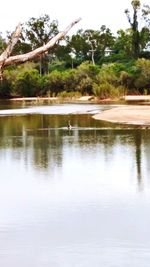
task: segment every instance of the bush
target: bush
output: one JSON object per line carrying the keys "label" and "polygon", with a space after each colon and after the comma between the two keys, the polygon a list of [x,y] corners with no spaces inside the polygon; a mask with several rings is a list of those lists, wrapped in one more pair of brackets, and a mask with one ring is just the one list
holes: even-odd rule
{"label": "bush", "polygon": [[10,98],[11,96],[11,85],[10,81],[6,78],[4,78],[0,83],[0,98]]}
{"label": "bush", "polygon": [[45,92],[50,92],[50,95],[53,96],[53,95],[57,96],[58,93],[63,91],[64,87],[64,84],[63,77],[62,73],[56,70],[55,70],[50,73],[51,74],[46,75],[45,80]]}
{"label": "bush", "polygon": [[63,77],[64,86],[64,90],[68,92],[72,91],[76,91],[77,84],[76,77],[76,70],[74,69],[69,69],[62,73]]}
{"label": "bush", "polygon": [[99,85],[95,83],[94,83],[93,87],[93,91],[95,95],[99,97],[101,99],[111,98],[118,97],[122,96],[124,93],[125,88],[122,86],[120,86],[116,87],[111,84],[110,84],[106,82],[106,83],[99,84]]}
{"label": "bush", "polygon": [[24,70],[17,75],[16,79],[15,86],[14,86],[16,94],[20,96],[27,97],[37,96],[39,94],[40,90],[40,77],[38,71],[34,69]]}
{"label": "bush", "polygon": [[70,99],[77,98],[81,97],[81,96],[80,92],[68,92],[64,91],[60,93],[58,93],[58,97],[63,98],[69,99],[72,98]]}
{"label": "bush", "polygon": [[134,84],[134,76],[130,74],[125,71],[122,71],[120,74],[120,84],[126,88],[130,89],[133,88]]}
{"label": "bush", "polygon": [[99,74],[96,77],[96,83],[101,84],[103,84],[108,83],[113,85],[114,86],[118,86],[119,84],[119,78],[118,80],[119,76],[118,73],[115,72],[114,65],[116,64],[104,64],[100,70]]}
{"label": "bush", "polygon": [[89,95],[93,94],[93,82],[91,78],[87,76],[88,77],[84,77],[79,80],[78,81],[77,90],[83,95],[87,94]]}
{"label": "bush", "polygon": [[138,76],[136,80],[135,81],[135,87],[141,91],[142,94],[145,88],[148,89],[150,89],[150,60],[145,59],[141,58],[143,59],[138,59],[136,63],[136,67],[138,68]]}

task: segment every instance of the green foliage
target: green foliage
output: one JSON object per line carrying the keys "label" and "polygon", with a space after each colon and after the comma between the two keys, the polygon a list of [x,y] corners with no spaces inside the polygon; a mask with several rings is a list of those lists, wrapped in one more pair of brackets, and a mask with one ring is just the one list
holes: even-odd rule
{"label": "green foliage", "polygon": [[53,71],[49,74],[45,76],[45,92],[50,92],[50,95],[53,96],[53,95],[57,96],[58,93],[62,91],[63,91],[64,87],[63,76],[61,72],[56,70]]}
{"label": "green foliage", "polygon": [[127,88],[129,90],[134,87],[134,77],[129,73],[125,71],[121,71],[120,76],[120,84],[125,87],[127,92]]}
{"label": "green foliage", "polygon": [[87,63],[89,62],[84,62],[76,69],[75,76],[75,80],[76,90],[78,90],[82,95],[87,94],[92,94],[93,92],[93,80],[94,80],[97,73],[99,73],[99,67],[97,66],[92,66],[94,65]]}
{"label": "green foliage", "polygon": [[91,77],[91,78],[95,76],[95,75],[99,73],[100,69],[101,68],[97,65],[94,65],[90,63],[87,61],[84,62],[77,67],[77,73],[79,73],[79,74],[84,76],[87,75]]}
{"label": "green foliage", "polygon": [[115,70],[115,64],[113,63],[109,64],[105,65],[105,63],[100,70],[99,74],[96,77],[96,82],[99,83],[103,84],[104,83],[108,83],[113,85],[116,86],[118,85],[118,74]]}
{"label": "green foliage", "polygon": [[94,64],[95,63],[97,64],[104,55],[105,53],[105,49],[107,48],[111,48],[114,44],[115,38],[111,32],[111,30],[104,25],[102,25],[99,31],[91,30],[93,29],[88,29],[84,31],[83,30],[79,30],[77,34],[72,36],[68,44],[75,57],[74,60],[77,64],[78,61],[78,65],[85,61],[89,60],[90,61]]}
{"label": "green foliage", "polygon": [[49,41],[49,39],[55,36],[58,32],[58,23],[55,19],[51,22],[49,15],[45,14],[46,15],[41,16],[38,18],[33,18],[35,17],[30,18],[28,22],[24,25],[24,31],[23,29],[24,35],[24,39],[32,45],[32,49],[38,48],[39,47],[45,44]]}
{"label": "green foliage", "polygon": [[131,58],[132,56],[132,38],[131,29],[126,29],[128,30],[120,30],[117,32],[117,36],[114,46],[115,56],[116,54],[118,55],[118,59]]}
{"label": "green foliage", "polygon": [[25,97],[29,97],[34,96],[39,94],[40,90],[40,85],[39,78],[40,78],[37,70],[33,69],[32,70],[28,69],[30,70],[25,70],[19,73],[16,78],[15,85],[15,91],[17,95]]}
{"label": "green foliage", "polygon": [[93,87],[93,83],[91,78],[87,76],[87,77],[80,79],[79,83],[78,81],[77,89],[80,93],[81,92],[82,95],[88,94],[88,95],[92,94],[93,90],[92,91]]}
{"label": "green foliage", "polygon": [[10,98],[11,94],[11,85],[10,81],[6,78],[4,78],[3,81],[0,81],[0,98]]}
{"label": "green foliage", "polygon": [[123,94],[125,89],[121,86],[119,78],[120,70],[121,69],[116,67],[122,67],[118,64],[113,63],[111,64],[105,65],[104,64],[100,70],[99,74],[96,77],[95,81],[93,85],[93,91],[95,95],[102,99],[110,97],[117,97]]}
{"label": "green foliage", "polygon": [[145,94],[149,93],[150,89],[150,61],[145,59],[139,59],[135,61],[132,60],[128,62],[123,63],[114,63],[104,64],[100,67],[96,65],[89,64],[87,61],[83,63],[75,69],[61,70],[62,71],[56,70],[52,71],[48,74],[41,76],[36,68],[36,64],[32,63],[28,63],[21,65],[16,68],[12,67],[5,70],[4,76],[5,78],[3,82],[0,86],[0,97],[23,96],[24,97],[47,95],[51,96],[72,97],[77,94],[84,95],[91,95],[93,94],[101,98],[118,97],[126,92],[138,91]]}
{"label": "green foliage", "polygon": [[[22,25],[22,32],[20,40],[17,43],[13,51],[13,55],[16,54],[21,54],[29,52],[35,49],[44,45],[53,37],[58,33],[58,22],[55,20],[51,21],[49,16],[45,14],[45,15],[38,17],[40,18],[35,18],[33,17],[29,19],[29,21]],[[39,71],[41,75],[46,73],[48,69],[49,57],[47,53],[36,59],[33,61],[38,62],[39,67]],[[51,53],[54,53],[55,49],[55,47],[51,48]],[[7,36],[10,38],[11,35]]]}
{"label": "green foliage", "polygon": [[64,92],[58,93],[58,97],[65,99],[70,99],[77,98],[81,97],[81,93],[76,91],[75,93],[74,91],[72,92],[62,91]]}
{"label": "green foliage", "polygon": [[100,99],[113,98],[121,96],[124,94],[125,88],[122,86],[117,86],[117,87],[107,82],[99,84],[94,83],[93,87],[93,91],[95,95],[99,97]]}
{"label": "green foliage", "polygon": [[[132,54],[133,58],[138,58],[142,50],[142,49],[146,48],[146,45],[149,40],[150,42],[149,35],[149,25],[148,25],[150,21],[149,17],[150,13],[150,7],[145,5],[144,5],[142,9],[141,8],[141,1],[139,0],[132,0],[131,3],[132,7],[132,11],[133,15],[131,16],[130,12],[127,8],[125,11],[128,21],[130,25],[131,34],[130,35],[132,43]],[[145,25],[139,31],[139,22],[140,24],[142,19],[143,20]]]}
{"label": "green foliage", "polygon": [[139,72],[139,74],[136,80],[135,81],[135,87],[141,91],[142,92],[144,91],[144,87],[146,89],[150,89],[150,60],[142,59],[138,59],[136,63],[136,66]]}
{"label": "green foliage", "polygon": [[51,60],[53,61],[49,62],[48,67],[49,72],[51,72],[55,70],[61,71],[65,71],[66,70],[65,63],[64,61],[61,61],[57,59],[53,59]]}
{"label": "green foliage", "polygon": [[76,76],[76,70],[74,69],[71,69],[67,70],[62,73],[64,86],[64,90],[67,92],[71,92],[71,91],[75,92],[76,90],[77,85]]}
{"label": "green foliage", "polygon": [[78,34],[73,35],[70,39],[68,45],[70,49],[70,50],[74,55],[74,60],[78,65],[82,63],[84,61],[88,59],[87,52],[88,54],[89,49],[89,45],[87,44],[85,39],[83,35],[83,30],[80,30],[76,33]]}
{"label": "green foliage", "polygon": [[[150,25],[150,7],[145,5],[141,8],[141,0],[133,0],[131,3],[131,13],[128,9],[125,12],[130,25],[129,29],[125,30],[120,29],[115,37],[112,33],[110,29],[103,25],[97,30],[90,29],[84,30],[80,30],[75,34],[71,36],[66,36],[65,40],[60,40],[51,50],[34,60],[34,63],[28,63],[18,66],[11,66],[6,68],[4,72],[4,80],[0,85],[0,97],[23,96],[36,96],[45,95],[65,97],[71,97],[75,95],[79,95],[94,94],[101,98],[112,97],[116,97],[127,92],[131,93],[138,90],[142,93],[146,94],[150,92],[150,60],[150,53],[148,49],[150,42],[150,31],[148,24]],[[23,29],[22,35],[13,52],[13,54],[25,53],[30,51],[45,44],[54,36],[58,33],[58,22],[55,20],[51,21],[49,15],[44,15],[37,18],[31,18],[26,24],[22,25]],[[6,42],[0,34],[0,54],[6,46]],[[139,28],[140,18],[145,23]],[[109,55],[105,54],[109,51]]]}

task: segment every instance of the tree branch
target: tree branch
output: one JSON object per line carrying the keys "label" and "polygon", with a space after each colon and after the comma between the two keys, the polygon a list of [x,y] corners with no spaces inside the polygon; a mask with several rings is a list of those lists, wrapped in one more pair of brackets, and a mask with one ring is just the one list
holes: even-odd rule
{"label": "tree branch", "polygon": [[5,64],[5,61],[10,57],[10,53],[11,54],[14,47],[18,41],[21,33],[21,24],[18,24],[18,25],[15,30],[12,34],[11,38],[8,44],[6,49],[5,50],[0,56],[0,79],[2,79],[2,74],[3,68]]}
{"label": "tree branch", "polygon": [[129,23],[132,28],[132,23],[129,10],[127,9],[126,8],[125,13],[126,15]]}
{"label": "tree branch", "polygon": [[[0,67],[2,64],[2,67],[18,63],[23,63],[27,61],[32,60],[34,58],[39,56],[47,51],[56,44],[56,42],[64,37],[73,26],[81,20],[81,18],[79,18],[68,25],[64,31],[60,32],[50,40],[47,44],[32,51],[28,53],[14,56],[6,57],[5,60],[1,59],[1,55],[0,58]],[[2,55],[7,52],[5,51]]]}

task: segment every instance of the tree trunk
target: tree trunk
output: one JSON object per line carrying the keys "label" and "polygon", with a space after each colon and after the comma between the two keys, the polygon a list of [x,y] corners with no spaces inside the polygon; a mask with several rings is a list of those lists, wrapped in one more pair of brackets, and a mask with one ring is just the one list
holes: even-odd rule
{"label": "tree trunk", "polygon": [[6,66],[10,65],[15,64],[23,63],[37,57],[41,55],[47,51],[56,44],[57,41],[65,37],[65,36],[72,27],[82,19],[80,18],[79,18],[68,25],[64,31],[60,32],[55,36],[46,44],[28,53],[14,56],[10,56],[11,53],[20,36],[21,30],[20,23],[17,27],[11,38],[11,39],[5,51],[1,54],[0,59],[0,78],[2,79],[3,68]]}
{"label": "tree trunk", "polygon": [[0,55],[0,79],[2,80],[3,67],[4,67],[6,59],[9,58],[9,57],[11,54],[14,47],[18,41],[19,38],[21,33],[21,24],[19,24],[16,28],[14,33],[12,33],[12,35],[7,47],[4,52]]}

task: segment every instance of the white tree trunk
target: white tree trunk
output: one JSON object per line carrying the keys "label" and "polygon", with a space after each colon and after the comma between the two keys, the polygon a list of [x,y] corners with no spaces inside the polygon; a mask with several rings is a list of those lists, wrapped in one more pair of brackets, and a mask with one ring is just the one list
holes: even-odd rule
{"label": "white tree trunk", "polygon": [[23,63],[37,57],[41,55],[47,51],[56,44],[57,41],[65,37],[65,36],[72,27],[82,19],[80,18],[67,25],[69,26],[67,28],[61,32],[60,32],[55,36],[46,44],[28,53],[14,56],[10,56],[11,53],[20,36],[21,30],[20,23],[17,27],[11,38],[11,39],[6,49],[0,56],[0,77],[2,80],[2,75],[3,69],[4,67],[9,65]]}

